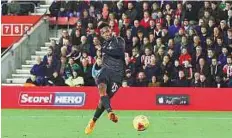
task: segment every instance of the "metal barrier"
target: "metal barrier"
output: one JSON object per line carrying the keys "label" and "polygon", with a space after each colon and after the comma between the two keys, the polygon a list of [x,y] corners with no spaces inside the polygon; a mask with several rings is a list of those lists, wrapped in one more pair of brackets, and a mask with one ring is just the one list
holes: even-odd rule
{"label": "metal barrier", "polygon": [[45,18],[41,20],[34,26],[33,26],[31,30],[21,38],[18,42],[14,44],[10,47],[8,49],[5,53],[4,51],[4,56],[2,56],[1,62],[2,68],[1,66],[2,72],[2,76],[1,78],[2,82],[6,80],[6,78],[10,76],[16,69],[20,68],[23,63],[25,63],[25,60],[29,58],[35,50],[39,49],[40,47],[44,45],[44,43],[48,41],[49,39],[49,27],[47,19],[44,17]]}

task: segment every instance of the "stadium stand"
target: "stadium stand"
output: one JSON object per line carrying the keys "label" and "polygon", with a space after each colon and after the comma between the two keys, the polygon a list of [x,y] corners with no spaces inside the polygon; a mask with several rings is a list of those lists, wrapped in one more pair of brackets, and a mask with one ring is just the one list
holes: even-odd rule
{"label": "stadium stand", "polygon": [[22,65],[22,69],[16,70],[16,74],[12,74],[12,78],[5,81],[9,84],[16,84],[31,83],[37,86],[61,86],[65,85],[74,86],[94,86],[94,81],[91,75],[91,69],[93,64],[97,61],[101,62],[101,45],[102,40],[99,36],[98,23],[103,21],[108,22],[112,30],[112,34],[116,36],[121,36],[125,39],[126,45],[126,62],[125,79],[123,83],[124,88],[132,86],[139,87],[159,87],[232,87],[232,9],[232,5],[230,1],[216,2],[202,1],[198,2],[190,1],[155,1],[157,2],[147,1],[140,2],[134,1],[121,1],[117,2],[107,1],[102,2],[92,1],[53,1],[49,7],[41,5],[36,11],[44,13],[46,9],[49,9],[50,34],[55,30],[55,34],[50,38],[50,42],[46,42],[43,46],[32,55],[30,60],[26,60],[26,64]]}

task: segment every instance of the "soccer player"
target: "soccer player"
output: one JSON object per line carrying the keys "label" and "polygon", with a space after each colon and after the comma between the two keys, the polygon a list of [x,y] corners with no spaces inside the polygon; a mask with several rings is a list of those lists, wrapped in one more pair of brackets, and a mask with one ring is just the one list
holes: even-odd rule
{"label": "soccer player", "polygon": [[108,118],[115,123],[119,122],[118,121],[118,117],[113,111],[110,104],[110,100],[115,94],[118,90],[122,84],[125,68],[125,58],[124,54],[125,48],[125,42],[123,38],[115,36],[113,36],[108,24],[103,22],[98,27],[100,30],[101,37],[105,40],[104,41],[102,45],[102,64],[100,70],[98,70],[99,68],[97,64],[93,67],[93,77],[95,77],[95,79],[98,89],[100,97],[100,99],[97,107],[93,117],[90,121],[85,130],[85,134],[90,134],[94,129],[97,120],[105,110],[106,110],[108,114]]}

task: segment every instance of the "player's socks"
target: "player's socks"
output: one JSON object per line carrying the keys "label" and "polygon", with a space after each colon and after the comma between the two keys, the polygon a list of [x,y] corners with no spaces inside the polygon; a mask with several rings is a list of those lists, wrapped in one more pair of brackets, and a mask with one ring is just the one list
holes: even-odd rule
{"label": "player's socks", "polygon": [[107,95],[105,96],[101,96],[101,101],[103,106],[108,113],[113,111],[112,110],[112,109],[110,105],[110,100],[108,96]]}
{"label": "player's socks", "polygon": [[95,111],[93,119],[93,120],[95,123],[100,116],[101,116],[105,109],[104,107],[100,108],[98,107],[100,106],[98,106]]}

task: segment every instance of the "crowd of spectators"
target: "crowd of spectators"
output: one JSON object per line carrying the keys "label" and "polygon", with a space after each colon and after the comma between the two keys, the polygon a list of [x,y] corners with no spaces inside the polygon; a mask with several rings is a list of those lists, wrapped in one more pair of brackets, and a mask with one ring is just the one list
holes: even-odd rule
{"label": "crowd of spectators", "polygon": [[1,7],[2,15],[18,15],[16,16],[24,15],[30,15],[30,14],[35,12],[35,7],[39,5],[40,3],[40,1],[25,1],[19,0],[21,1],[17,0],[1,0]]}
{"label": "crowd of spectators", "polygon": [[48,54],[43,57],[43,62],[38,56],[37,63],[31,70],[32,77],[26,82],[32,82],[37,85],[49,85],[90,86],[96,85],[95,84],[91,74],[91,69],[94,63],[101,64],[101,47],[102,39],[99,35],[99,31],[96,26],[101,22],[108,22],[112,30],[113,36],[120,36],[124,38],[126,43],[125,52],[125,61],[126,65],[125,78],[122,84],[125,87],[160,87],[232,87],[232,4],[228,1],[221,2],[197,1],[198,2],[190,1],[184,2],[172,1],[150,2],[142,1],[107,1],[103,2],[75,1],[54,1],[49,8],[51,16],[57,16],[78,17],[79,19],[76,25],[69,34],[67,30],[63,30],[62,36],[58,42],[52,41],[52,45],[48,48]]}

